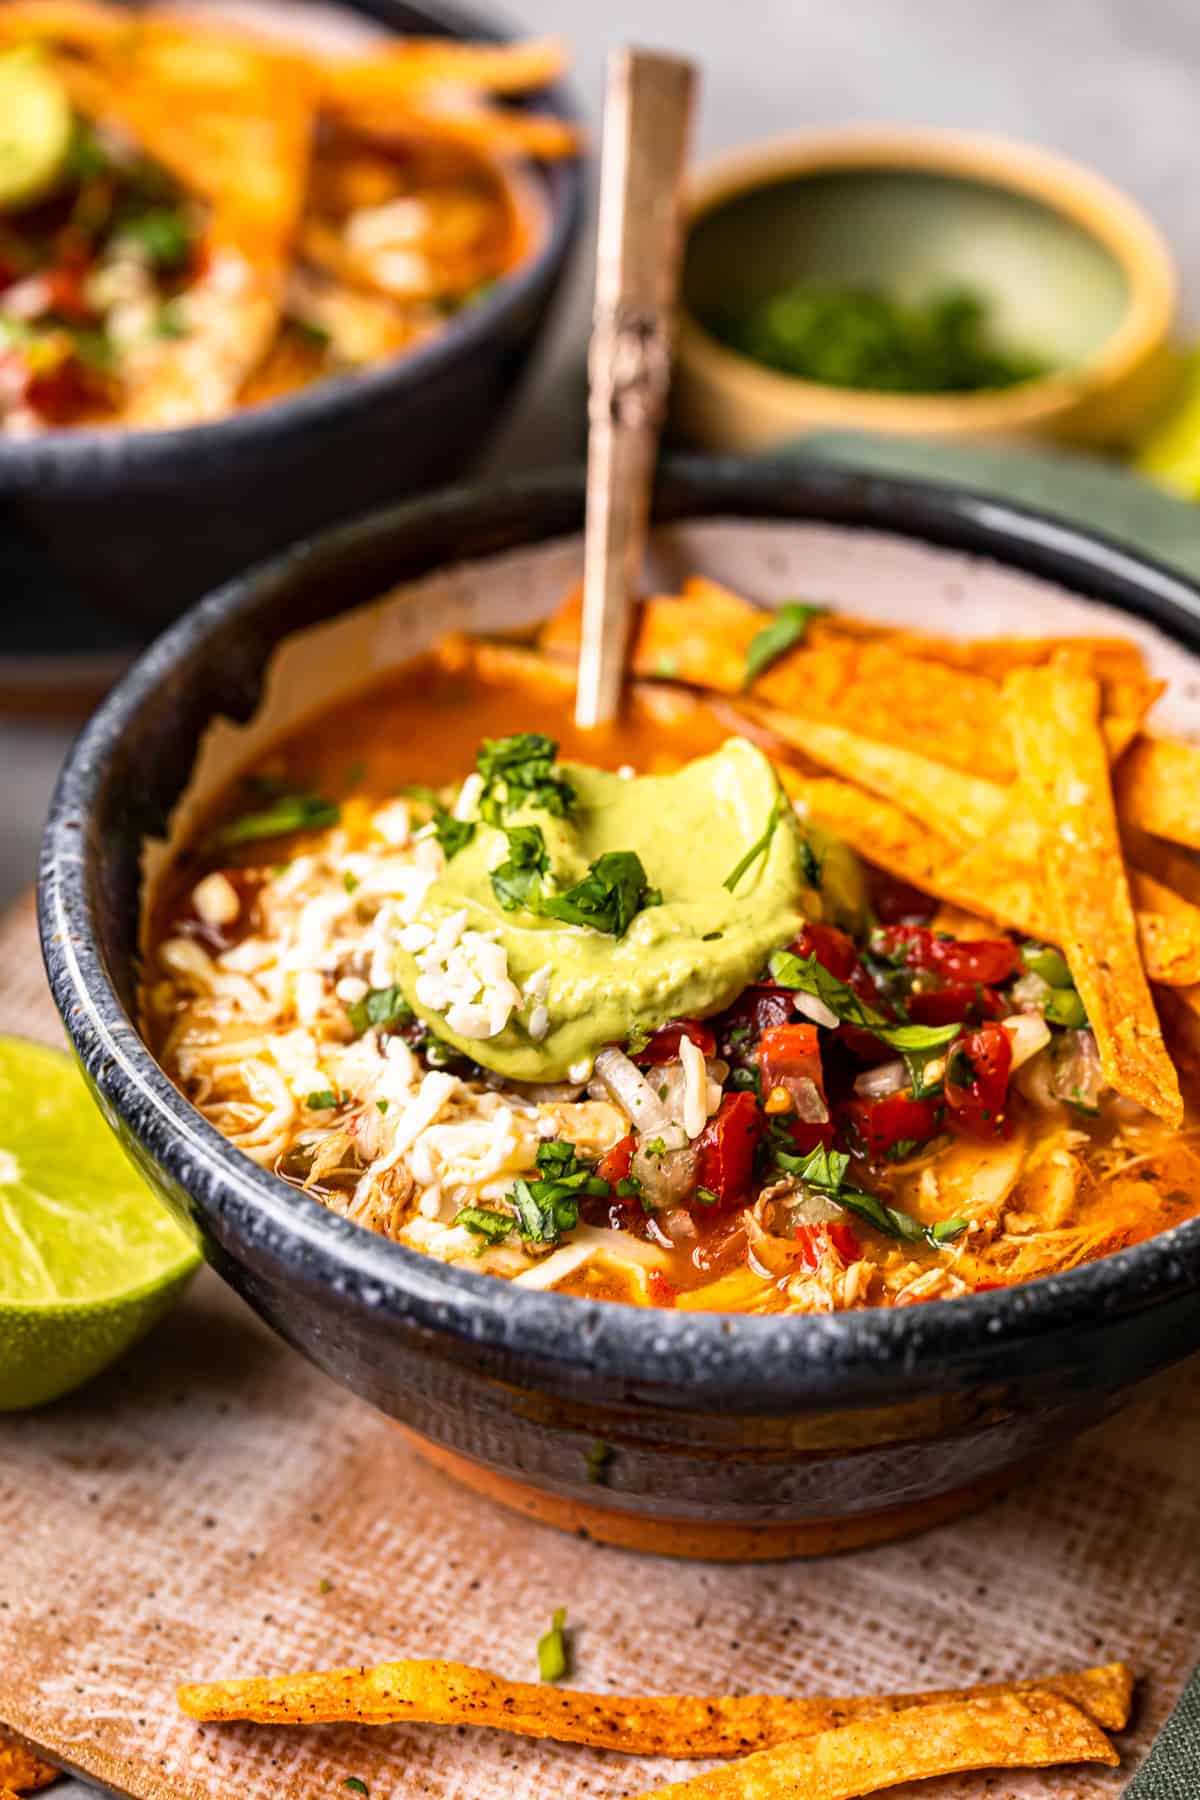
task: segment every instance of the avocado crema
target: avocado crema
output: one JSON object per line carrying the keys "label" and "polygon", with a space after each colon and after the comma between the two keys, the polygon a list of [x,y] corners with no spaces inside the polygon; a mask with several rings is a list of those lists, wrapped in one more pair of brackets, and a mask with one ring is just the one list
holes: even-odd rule
{"label": "avocado crema", "polygon": [[[482,806],[499,825],[477,818],[465,844],[454,843],[444,873],[431,884],[421,909],[418,939],[439,932],[466,945],[469,933],[483,934],[504,948],[513,1007],[502,1029],[489,1036],[461,1035],[429,1001],[428,952],[396,945],[394,975],[407,1000],[435,1033],[482,1066],[510,1079],[543,1082],[584,1078],[598,1049],[682,1016],[704,1016],[725,1008],[762,972],[771,953],[794,938],[804,920],[847,919],[862,910],[861,875],[853,855],[799,823],[767,756],[744,739],[732,738],[716,751],[668,775],[628,776],[574,763],[554,763],[555,793],[507,791],[507,803]],[[515,903],[502,871],[534,853],[540,865],[529,905],[567,894],[597,870],[638,868],[628,853],[640,861],[632,906],[614,931],[556,918]]]}

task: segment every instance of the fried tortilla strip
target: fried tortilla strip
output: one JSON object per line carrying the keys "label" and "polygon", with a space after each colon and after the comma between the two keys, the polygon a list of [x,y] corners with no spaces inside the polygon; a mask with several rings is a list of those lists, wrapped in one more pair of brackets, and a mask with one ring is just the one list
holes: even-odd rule
{"label": "fried tortilla strip", "polygon": [[1010,790],[997,783],[966,774],[919,753],[883,743],[846,728],[748,702],[740,709],[809,759],[907,809],[931,818],[945,838],[969,847],[994,831],[1011,805]]}
{"label": "fried tortilla strip", "polygon": [[392,44],[367,57],[329,58],[320,67],[321,102],[331,110],[352,119],[357,112],[385,110],[395,102],[402,105],[426,88],[451,88],[498,95],[523,93],[550,85],[562,75],[568,62],[564,43],[555,37],[507,44],[475,44],[446,39],[413,39]]}
{"label": "fried tortilla strip", "polygon": [[150,16],[88,62],[63,63],[61,71],[79,108],[91,118],[118,126],[209,206],[204,273],[188,287],[184,301],[191,329],[178,339],[162,339],[134,365],[122,418],[135,426],[176,426],[224,416],[236,406],[242,386],[267,353],[276,335],[292,247],[306,193],[316,97],[314,79],[304,59],[245,34]]}
{"label": "fried tortilla strip", "polygon": [[18,1793],[32,1792],[45,1787],[60,1778],[61,1771],[43,1760],[13,1740],[0,1736],[0,1787]]}
{"label": "fried tortilla strip", "polygon": [[1116,1765],[1120,1760],[1104,1733],[1083,1713],[1055,1695],[1035,1692],[1026,1696],[989,1697],[908,1709],[885,1722],[860,1721],[752,1755],[737,1763],[644,1793],[639,1800],[800,1800],[851,1800],[911,1781],[970,1770],[1003,1767],[1043,1767],[1088,1761]]}
{"label": "fried tortilla strip", "polygon": [[414,94],[403,102],[360,109],[353,118],[354,130],[381,143],[402,143],[416,136],[462,144],[481,152],[497,156],[552,161],[578,156],[584,146],[584,135],[575,125],[559,116],[500,107],[446,90],[437,97]]}
{"label": "fried tortilla strip", "polygon": [[99,0],[9,0],[0,10],[0,43],[35,37],[50,44],[85,50],[107,45],[130,30],[131,21],[126,7],[101,4]]}
{"label": "fried tortilla strip", "polygon": [[373,1667],[181,1686],[176,1697],[184,1714],[210,1722],[313,1723],[327,1722],[472,1724],[506,1730],[518,1735],[616,1749],[630,1754],[676,1756],[737,1756],[859,1719],[888,1718],[907,1709],[958,1703],[982,1696],[1001,1697],[1048,1691],[1081,1708],[1098,1724],[1118,1730],[1128,1721],[1133,1673],[1120,1663],[1023,1682],[914,1694],[800,1698],[777,1696],[718,1697],[594,1695],[542,1684],[506,1681],[491,1673],[453,1662],[412,1660]]}
{"label": "fried tortilla strip", "polygon": [[[957,770],[1001,783],[1013,780],[1014,768],[998,682],[970,668],[909,653],[895,633],[877,632],[834,614],[811,621],[804,641],[780,657],[753,685],[754,700],[780,711],[855,730],[861,737],[924,755],[936,744],[940,760]],[[681,597],[651,596],[641,605],[630,664],[638,675],[674,680],[727,695],[742,693],[748,647],[771,618],[718,584],[692,580]],[[1122,681],[1114,696],[1120,708],[1104,726],[1114,757],[1126,748],[1162,687],[1158,683]],[[544,630],[539,643],[548,654],[565,656],[578,649],[579,613],[574,596]]]}
{"label": "fried tortilla strip", "polygon": [[1012,673],[1003,685],[1020,780],[1041,833],[1040,854],[1055,925],[1053,936],[1063,950],[1093,1030],[1106,1080],[1119,1092],[1178,1127],[1184,1113],[1177,1075],[1166,1050],[1139,951],[1137,928],[1118,834],[1107,755],[1099,726],[1099,688],[1094,678],[1056,664]]}
{"label": "fried tortilla strip", "polygon": [[1116,777],[1117,798],[1122,815],[1145,831],[1190,848],[1200,848],[1200,745],[1144,736],[1136,741],[1123,759]]}
{"label": "fried tortilla strip", "polygon": [[[778,768],[782,784],[803,812],[849,843],[864,859],[946,903],[1033,937],[1058,942],[1056,919],[1026,861],[1013,855],[1006,842],[983,842],[957,855],[947,840],[892,803],[835,777],[806,775],[784,764]],[[1200,909],[1190,908],[1185,916],[1176,909],[1185,904],[1173,895],[1172,917],[1138,911],[1137,927],[1148,976],[1157,983],[1190,989],[1200,957]],[[1143,877],[1135,875],[1139,897],[1157,890],[1142,887]]]}

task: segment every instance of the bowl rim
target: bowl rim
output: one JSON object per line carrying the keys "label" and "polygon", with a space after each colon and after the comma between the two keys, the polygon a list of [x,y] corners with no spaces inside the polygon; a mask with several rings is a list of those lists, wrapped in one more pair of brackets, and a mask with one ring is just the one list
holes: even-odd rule
{"label": "bowl rim", "polygon": [[[74,471],[110,462],[125,472],[192,454],[202,459],[220,454],[234,440],[247,449],[265,448],[283,432],[321,429],[347,410],[374,405],[395,390],[437,380],[447,367],[475,351],[529,300],[565,261],[578,234],[583,211],[588,154],[584,151],[548,164],[525,158],[501,172],[518,203],[525,182],[538,189],[539,235],[535,251],[515,266],[481,302],[454,315],[428,342],[363,369],[324,378],[278,398],[197,424],[129,430],[116,425],[52,430],[24,440],[0,439],[0,474],[68,479]],[[483,15],[443,0],[404,0],[405,9],[420,15],[450,38],[503,43],[513,41],[516,30],[504,14]],[[582,112],[565,80],[538,91],[538,101],[559,118],[579,124]],[[355,0],[338,0],[347,10],[379,18],[371,3],[360,7]]]}
{"label": "bowl rim", "polygon": [[763,405],[782,413],[804,401],[840,412],[846,424],[932,434],[951,428],[990,432],[1029,430],[1119,385],[1164,347],[1178,304],[1179,279],[1170,248],[1156,224],[1132,198],[1099,173],[1056,152],[998,135],[897,125],[851,124],[830,129],[781,134],[715,155],[694,171],[688,186],[687,231],[735,199],[793,178],[858,171],[912,171],[1011,190],[1072,222],[1104,248],[1122,270],[1128,291],[1125,309],[1115,328],[1085,360],[1003,390],[952,395],[897,394],[837,387],[772,370],[722,344],[682,300],[679,321],[679,357],[714,384],[736,383]]}
{"label": "bowl rim", "polygon": [[[339,1218],[242,1156],[184,1100],[146,1047],[120,1000],[100,949],[96,890],[99,859],[87,835],[114,751],[172,674],[228,620],[284,592],[310,568],[334,569],[401,541],[406,530],[435,521],[462,555],[487,554],[460,547],[470,526],[485,539],[495,520],[582,505],[583,472],[571,469],[448,488],[337,527],[226,583],[175,623],[141,656],[85,725],[60,774],[43,840],[37,893],[42,952],[56,1005],[111,1123],[114,1113],[171,1181],[188,1193],[222,1265],[271,1270],[294,1291],[316,1293],[346,1316],[368,1310],[374,1320],[516,1355],[528,1366],[645,1389],[658,1369],[680,1389],[701,1390],[708,1402],[795,1404],[853,1386],[859,1401],[891,1391],[945,1386],[947,1368],[1035,1344],[1190,1296],[1200,1288],[1200,1216],[1103,1260],[1015,1287],[912,1307],[823,1315],[709,1314],[586,1302],[451,1267]],[[664,521],[703,516],[794,519],[874,530],[983,556],[1134,612],[1200,655],[1200,587],[1095,532],[980,492],[800,461],[687,458],[665,463],[655,501]],[[540,521],[523,543],[544,542],[558,530]]]}

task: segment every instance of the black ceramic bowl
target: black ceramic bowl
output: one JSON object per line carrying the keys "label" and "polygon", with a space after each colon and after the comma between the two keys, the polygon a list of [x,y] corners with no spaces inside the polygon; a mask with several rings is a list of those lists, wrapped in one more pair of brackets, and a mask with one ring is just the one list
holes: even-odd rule
{"label": "black ceramic bowl", "polygon": [[[1136,1383],[1200,1345],[1200,1219],[1115,1257],[1019,1288],[899,1310],[805,1317],[718,1316],[593,1304],[448,1268],[339,1219],[242,1158],[184,1102],[144,1047],[133,1024],[140,846],[159,830],[187,778],[202,729],[220,711],[245,720],[255,709],[264,662],[280,638],[445,563],[544,542],[578,530],[584,511],[579,477],[558,475],[433,496],[335,531],[218,592],[158,640],[85,729],[62,775],[46,834],[41,877],[42,940],[54,996],[106,1116],[152,1184],[197,1228],[212,1264],[276,1329],[333,1377],[418,1433],[426,1450],[478,1485],[543,1516],[619,1541],[708,1554],[765,1555],[864,1541],[944,1515],[1113,1409]],[[659,523],[704,518],[807,522],[793,528],[844,562],[848,594],[870,558],[925,559],[930,618],[981,579],[1012,588],[1034,574],[1144,617],[1200,652],[1200,592],[1150,564],[1066,526],[970,494],[830,469],[697,462],[667,468],[656,498]]]}
{"label": "black ceramic bowl", "polygon": [[[533,254],[484,301],[454,319],[426,346],[360,373],[320,382],[285,399],[192,428],[134,432],[103,430],[58,431],[29,441],[0,440],[0,591],[39,606],[88,604],[116,613],[146,637],[230,575],[322,526],[460,474],[495,427],[536,343],[580,226],[583,175],[580,163],[566,162],[529,172],[545,214],[544,233]],[[433,0],[337,0],[345,8],[400,33],[493,40],[508,36],[494,22]],[[536,105],[573,118],[570,98],[558,89],[537,97]]]}

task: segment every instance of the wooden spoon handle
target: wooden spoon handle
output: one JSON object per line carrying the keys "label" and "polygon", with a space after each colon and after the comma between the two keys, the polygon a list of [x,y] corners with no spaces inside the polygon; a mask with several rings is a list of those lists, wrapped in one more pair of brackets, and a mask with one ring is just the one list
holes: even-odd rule
{"label": "wooden spoon handle", "polygon": [[613,720],[619,705],[632,606],[644,557],[651,485],[668,386],[680,252],[680,203],[696,80],[694,67],[685,60],[626,48],[611,59],[605,104],[594,320],[589,355],[589,436],[583,615],[576,706],[576,723],[585,729]]}

